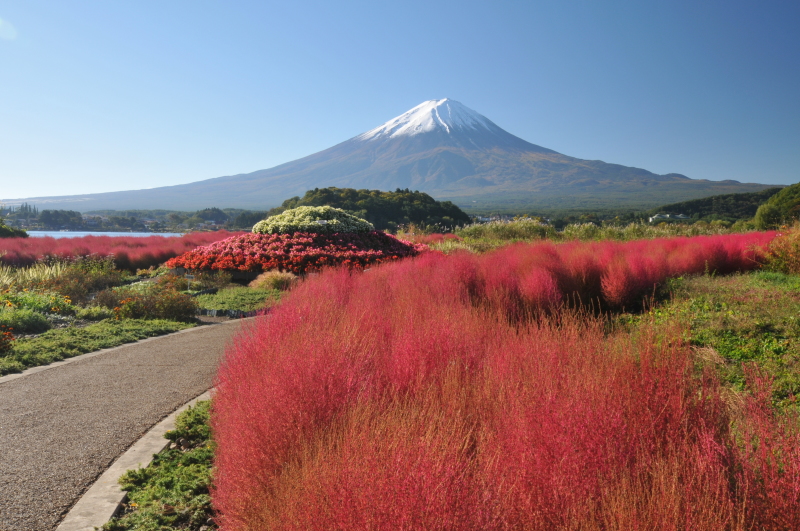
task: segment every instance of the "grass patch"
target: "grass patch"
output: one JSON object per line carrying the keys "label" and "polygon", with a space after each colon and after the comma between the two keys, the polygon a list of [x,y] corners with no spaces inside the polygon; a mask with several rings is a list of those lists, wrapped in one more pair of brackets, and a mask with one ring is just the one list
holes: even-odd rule
{"label": "grass patch", "polygon": [[167,529],[185,529],[196,530],[206,524],[212,513],[209,491],[213,453],[209,417],[210,401],[202,401],[180,414],[176,421],[176,429],[166,434],[166,438],[176,443],[175,447],[158,454],[147,468],[132,470],[125,473],[120,480],[121,487],[128,492],[128,498],[123,515],[108,522],[101,529],[105,531],[161,531]]}
{"label": "grass patch", "polygon": [[11,349],[0,358],[0,375],[18,372],[31,367],[43,365],[102,349],[112,347],[146,338],[165,334],[193,327],[193,323],[185,323],[163,320],[147,320],[131,319],[119,321],[106,320],[81,328],[67,328],[48,331],[36,337],[19,339],[13,342]]}
{"label": "grass patch", "polygon": [[281,297],[281,291],[274,289],[263,289],[244,287],[235,287],[221,290],[215,294],[201,295],[196,298],[200,308],[207,309],[254,311],[273,304]]}
{"label": "grass patch", "polygon": [[[669,284],[670,299],[648,313],[658,321],[677,319],[686,323],[689,339],[694,346],[704,350],[701,355],[718,364],[723,378],[736,390],[744,389],[745,376],[742,365],[749,362],[755,363],[774,379],[773,402],[778,408],[797,407],[794,396],[800,393],[800,277],[762,271],[753,273],[723,277],[703,276],[673,280]],[[635,323],[646,317],[627,314],[619,317],[618,322]]]}
{"label": "grass patch", "polygon": [[114,313],[112,310],[98,306],[87,307],[78,309],[76,313],[76,318],[91,321],[99,321],[114,317]]}

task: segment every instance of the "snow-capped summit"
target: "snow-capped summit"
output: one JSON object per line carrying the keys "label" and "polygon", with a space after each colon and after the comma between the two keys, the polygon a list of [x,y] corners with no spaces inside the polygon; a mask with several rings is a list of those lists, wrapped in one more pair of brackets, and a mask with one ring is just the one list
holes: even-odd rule
{"label": "snow-capped summit", "polygon": [[390,120],[380,126],[360,135],[356,138],[360,140],[367,140],[393,138],[401,136],[412,136],[422,133],[430,132],[438,129],[448,133],[458,129],[464,130],[468,129],[477,130],[483,129],[491,131],[493,127],[497,127],[488,119],[475,111],[454,100],[445,98],[438,100],[429,100],[418,105],[405,113]]}
{"label": "snow-capped summit", "polygon": [[288,197],[301,195],[307,190],[330,187],[376,190],[411,189],[425,191],[438,198],[457,200],[463,205],[506,209],[546,208],[606,208],[612,205],[656,206],[710,195],[757,191],[768,185],[694,180],[679,174],[657,175],[642,169],[571,157],[531,143],[506,131],[482,115],[449,98],[427,101],[378,127],[319,152],[269,169],[161,188],[54,198],[24,198],[28,202],[47,202],[50,208],[73,208],[78,200],[84,210],[154,208],[193,210],[211,205],[266,210]]}

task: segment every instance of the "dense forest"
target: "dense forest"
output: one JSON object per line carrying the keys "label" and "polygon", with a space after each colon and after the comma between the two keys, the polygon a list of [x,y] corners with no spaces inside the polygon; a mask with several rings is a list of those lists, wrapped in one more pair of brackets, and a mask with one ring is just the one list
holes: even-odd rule
{"label": "dense forest", "polygon": [[302,206],[323,206],[327,205],[348,211],[370,222],[379,230],[388,230],[395,231],[400,226],[414,225],[445,230],[470,223],[472,219],[457,206],[449,201],[437,201],[426,193],[399,188],[393,192],[374,190],[328,187],[330,188],[317,188],[307,191],[303,197],[293,197],[283,202],[282,206],[271,210],[270,215],[279,213],[287,209]]}

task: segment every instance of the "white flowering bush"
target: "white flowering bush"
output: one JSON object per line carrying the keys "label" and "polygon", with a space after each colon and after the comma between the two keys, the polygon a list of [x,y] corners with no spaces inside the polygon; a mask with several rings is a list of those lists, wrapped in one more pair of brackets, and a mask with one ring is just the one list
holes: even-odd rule
{"label": "white flowering bush", "polygon": [[311,206],[301,206],[270,217],[257,223],[251,231],[257,234],[288,234],[300,232],[324,234],[339,233],[364,233],[374,231],[374,226],[367,221],[350,214],[342,210],[328,206],[315,207]]}

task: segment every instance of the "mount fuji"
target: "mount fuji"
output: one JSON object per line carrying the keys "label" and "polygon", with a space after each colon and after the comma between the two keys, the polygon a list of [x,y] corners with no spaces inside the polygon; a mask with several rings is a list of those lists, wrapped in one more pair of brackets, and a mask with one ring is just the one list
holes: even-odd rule
{"label": "mount fuji", "polygon": [[720,194],[763,190],[769,185],[728,181],[695,180],[679,174],[658,175],[642,169],[571,157],[528,142],[505,131],[486,117],[451,99],[427,101],[373,129],[325,150],[269,169],[161,188],[72,196],[28,198],[21,200],[4,200],[8,204],[26,201],[42,208],[65,208],[82,211],[101,209],[162,209],[190,210],[212,206],[263,209],[279,205],[283,200],[314,188],[330,186],[387,190],[406,188],[424,191],[438,199],[448,199],[464,207],[524,209],[647,207]]}

